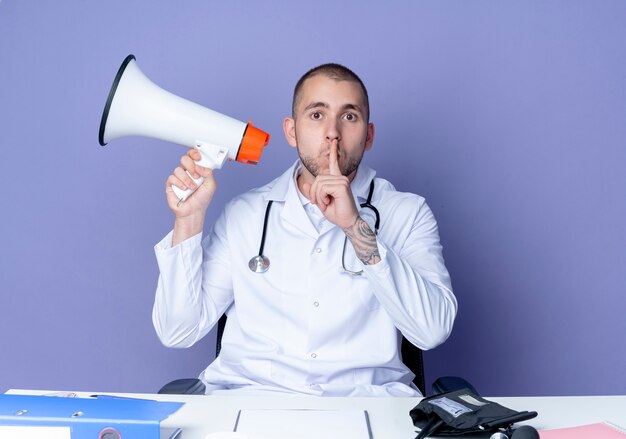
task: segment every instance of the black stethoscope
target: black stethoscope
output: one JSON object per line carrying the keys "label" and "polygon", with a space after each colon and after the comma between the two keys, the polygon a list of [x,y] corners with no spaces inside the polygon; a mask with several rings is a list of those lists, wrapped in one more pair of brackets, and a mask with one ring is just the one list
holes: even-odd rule
{"label": "black stethoscope", "polygon": [[[248,265],[251,271],[258,273],[264,273],[269,269],[270,261],[263,253],[266,237],[269,214],[272,206],[273,200],[270,200],[266,208],[260,247],[258,255],[251,258]],[[360,204],[360,208],[369,208],[375,213],[375,232],[377,235],[380,224],[380,215],[375,206],[371,204],[371,201],[374,190],[374,179],[371,180],[368,196],[365,202]],[[345,267],[345,253],[347,242],[347,237],[345,237],[342,252],[342,269],[347,273],[354,275],[361,275],[363,271],[354,271],[350,270]]]}

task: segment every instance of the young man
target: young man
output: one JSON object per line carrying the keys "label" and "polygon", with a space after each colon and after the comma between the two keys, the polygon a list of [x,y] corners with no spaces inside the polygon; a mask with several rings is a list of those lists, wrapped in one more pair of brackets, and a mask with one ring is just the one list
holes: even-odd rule
{"label": "young man", "polygon": [[[153,313],[154,327],[165,346],[189,347],[208,333],[225,311],[228,317],[220,354],[200,376],[210,394],[226,389],[245,392],[278,391],[307,394],[345,396],[414,396],[420,394],[411,383],[413,375],[399,358],[400,333],[421,349],[431,349],[446,340],[452,329],[457,307],[443,259],[435,219],[422,197],[395,191],[392,185],[359,162],[374,143],[374,125],[369,122],[369,102],[365,86],[351,70],[333,63],[313,68],[300,79],[294,92],[292,117],[285,118],[283,126],[288,143],[298,151],[299,160],[281,176],[266,185],[239,196],[227,204],[208,237],[202,241],[203,218],[217,187],[211,171],[194,164],[200,155],[191,149],[165,183],[168,203],[175,216],[175,228],[155,247],[160,273]],[[169,187],[173,184],[183,189],[196,187],[185,171],[196,177],[202,175],[206,180],[184,203],[180,203]],[[266,272],[255,272],[249,258],[257,255],[263,232],[266,236],[263,252],[271,262]],[[374,209],[362,206],[369,199]]]}

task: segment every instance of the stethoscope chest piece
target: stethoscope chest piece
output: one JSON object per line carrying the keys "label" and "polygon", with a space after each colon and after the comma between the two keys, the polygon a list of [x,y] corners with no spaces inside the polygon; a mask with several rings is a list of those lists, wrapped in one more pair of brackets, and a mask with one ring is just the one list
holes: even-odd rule
{"label": "stethoscope chest piece", "polygon": [[257,273],[265,273],[269,269],[270,263],[269,259],[263,255],[266,236],[269,215],[273,201],[274,200],[270,200],[267,205],[264,219],[262,235],[261,242],[259,250],[258,255],[251,258],[248,265],[251,271]]}
{"label": "stethoscope chest piece", "polygon": [[269,259],[266,256],[260,255],[254,257],[250,260],[248,265],[251,271],[258,273],[264,273],[269,269],[270,263]]}

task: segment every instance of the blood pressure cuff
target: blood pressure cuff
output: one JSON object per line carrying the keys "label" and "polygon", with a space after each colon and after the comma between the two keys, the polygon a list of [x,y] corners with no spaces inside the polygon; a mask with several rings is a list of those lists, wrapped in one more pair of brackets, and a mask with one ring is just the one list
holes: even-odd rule
{"label": "blood pressure cuff", "polygon": [[421,429],[416,439],[421,439],[431,435],[444,436],[452,436],[483,432],[492,432],[501,427],[508,427],[515,423],[536,417],[538,412],[525,411],[521,412],[510,409],[491,401],[486,400],[467,389],[462,389],[425,398],[409,412],[415,426]]}

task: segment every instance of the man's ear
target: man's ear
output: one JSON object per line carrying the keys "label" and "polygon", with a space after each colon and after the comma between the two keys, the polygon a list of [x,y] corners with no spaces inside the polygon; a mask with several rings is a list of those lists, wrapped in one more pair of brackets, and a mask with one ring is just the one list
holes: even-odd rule
{"label": "man's ear", "polygon": [[373,123],[368,123],[367,131],[367,135],[365,143],[365,146],[364,151],[368,151],[372,148],[374,139],[375,128]]}
{"label": "man's ear", "polygon": [[287,141],[291,147],[296,147],[297,145],[295,126],[295,120],[291,117],[285,117],[283,123],[283,130]]}

